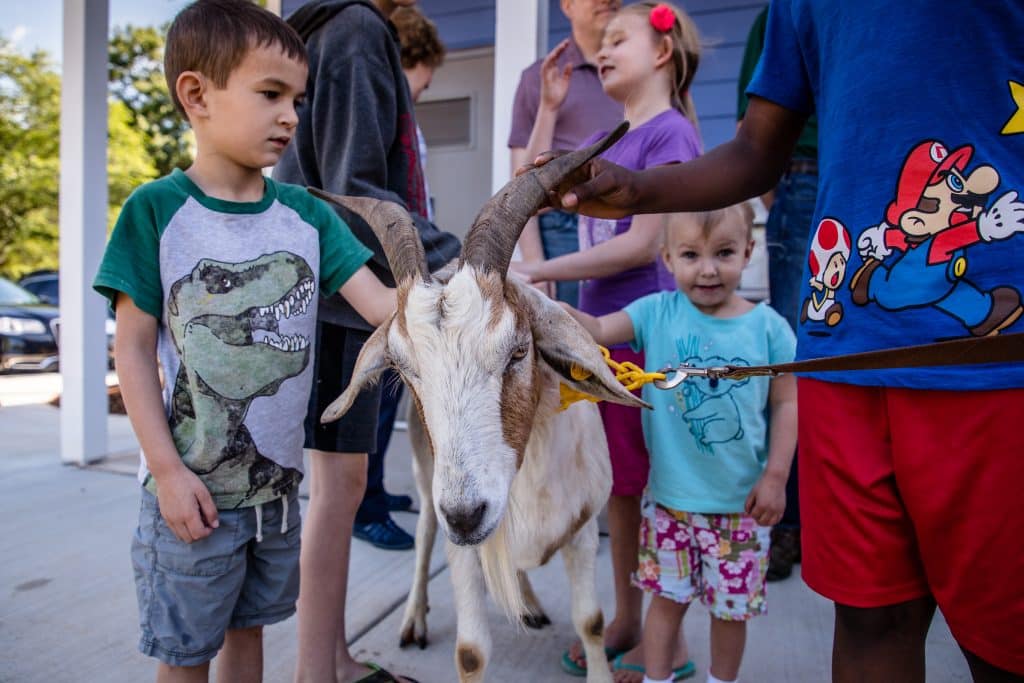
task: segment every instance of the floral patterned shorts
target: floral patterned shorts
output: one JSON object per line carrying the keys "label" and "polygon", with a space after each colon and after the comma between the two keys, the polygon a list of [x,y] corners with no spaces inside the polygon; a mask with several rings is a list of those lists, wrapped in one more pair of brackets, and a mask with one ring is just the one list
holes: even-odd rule
{"label": "floral patterned shorts", "polygon": [[672,510],[646,500],[640,534],[640,548],[638,569],[632,578],[635,586],[679,603],[688,603],[698,596],[716,618],[723,620],[746,620],[766,611],[765,575],[768,563],[770,528],[760,526],[747,514],[701,514]]}

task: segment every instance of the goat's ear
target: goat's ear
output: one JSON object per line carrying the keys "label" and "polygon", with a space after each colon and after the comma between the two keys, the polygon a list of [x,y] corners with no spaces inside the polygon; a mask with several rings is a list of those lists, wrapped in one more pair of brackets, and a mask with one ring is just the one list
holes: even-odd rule
{"label": "goat's ear", "polygon": [[[392,318],[379,326],[362,347],[353,370],[352,379],[341,395],[326,408],[320,419],[322,424],[340,419],[349,409],[357,396],[366,386],[374,384],[388,364],[387,341]],[[325,349],[317,349],[318,353],[331,352]]]}
{"label": "goat's ear", "polygon": [[547,364],[561,376],[563,382],[571,388],[601,399],[629,406],[652,408],[649,404],[627,391],[607,365],[599,348],[589,333],[574,319],[557,304],[541,294],[532,287],[510,279],[528,305],[536,350]]}

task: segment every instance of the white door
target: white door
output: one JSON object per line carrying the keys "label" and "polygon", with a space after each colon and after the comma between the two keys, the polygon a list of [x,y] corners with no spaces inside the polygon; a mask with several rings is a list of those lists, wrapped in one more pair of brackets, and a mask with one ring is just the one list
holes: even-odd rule
{"label": "white door", "polygon": [[435,223],[442,229],[463,238],[482,205],[491,195],[491,163],[494,59],[492,47],[449,53],[441,67],[435,73],[430,86],[421,96],[416,106],[416,117],[425,137],[428,149],[427,178],[435,212]]}

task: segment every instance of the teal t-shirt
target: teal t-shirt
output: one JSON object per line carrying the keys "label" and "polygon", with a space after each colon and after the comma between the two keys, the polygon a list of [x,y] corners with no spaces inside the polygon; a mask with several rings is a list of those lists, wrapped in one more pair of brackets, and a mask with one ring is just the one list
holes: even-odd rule
{"label": "teal t-shirt", "polygon": [[[287,494],[302,478],[303,425],[312,379],[318,289],[335,292],[372,256],[330,207],[301,188],[266,179],[264,196],[259,202],[239,203],[209,197],[178,169],[173,174],[139,187],[124,204],[94,282],[94,288],[113,302],[122,291],[141,309],[158,319],[158,353],[164,377],[164,403],[172,436],[184,463],[200,476],[220,509],[257,505]],[[156,493],[143,456],[139,479]]]}
{"label": "teal t-shirt", "polygon": [[[642,412],[643,429],[651,460],[649,491],[655,502],[671,509],[703,513],[741,513],[747,496],[763,470],[767,456],[767,428],[765,414],[771,381],[766,376],[739,381],[690,378],[674,390],[662,390],[646,384],[642,395],[655,409]],[[745,314],[731,318],[715,318],[702,313],[678,290],[647,295],[624,308],[634,327],[633,348],[645,354],[645,370],[652,372],[671,364],[688,363],[698,367],[727,365],[752,366],[792,361],[795,354],[795,336],[783,317],[762,302]]]}

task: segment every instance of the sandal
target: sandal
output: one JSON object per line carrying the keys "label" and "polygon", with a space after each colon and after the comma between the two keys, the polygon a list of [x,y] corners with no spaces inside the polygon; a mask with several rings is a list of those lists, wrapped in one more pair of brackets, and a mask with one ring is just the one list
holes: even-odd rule
{"label": "sandal", "polygon": [[[363,662],[362,664],[372,670],[370,674],[359,679],[353,683],[402,683],[397,677],[373,662]],[[407,676],[401,676],[407,681],[411,683],[419,683],[416,680]]]}
{"label": "sandal", "polygon": [[[564,671],[572,676],[583,677],[587,676],[587,668],[578,664],[572,659],[569,648],[563,654],[560,661],[561,666]],[[620,650],[606,646],[604,650],[607,660],[611,661],[625,653]]]}
{"label": "sandal", "polygon": [[[694,676],[696,672],[696,668],[693,660],[688,660],[685,664],[672,670],[671,681],[679,681]],[[614,671],[624,670],[637,672],[646,675],[645,668],[641,665],[626,663],[622,661],[625,653],[621,653],[613,659],[612,666]]]}

